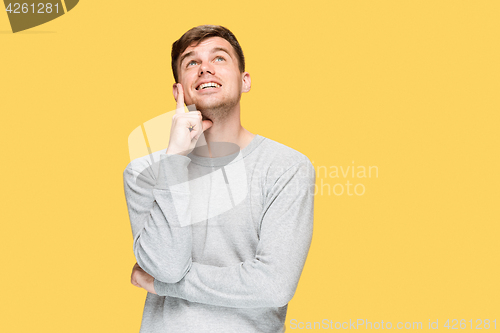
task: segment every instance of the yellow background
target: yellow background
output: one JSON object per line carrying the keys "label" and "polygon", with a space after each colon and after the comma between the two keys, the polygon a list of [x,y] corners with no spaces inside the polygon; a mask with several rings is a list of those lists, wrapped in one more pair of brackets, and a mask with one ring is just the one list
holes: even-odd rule
{"label": "yellow background", "polygon": [[191,27],[203,24],[222,24],[233,31],[244,49],[253,89],[242,97],[242,121],[244,128],[299,150],[317,166],[378,166],[379,178],[317,178],[317,183],[363,183],[367,191],[361,196],[316,195],[314,240],[295,296],[289,305],[287,327],[292,319],[303,322],[325,320],[342,321],[361,318],[379,322],[422,321],[426,330],[429,319],[439,319],[440,329],[445,319],[496,319],[499,327],[499,154],[500,1],[212,1],[82,1],[69,13],[49,23],[18,34],[11,34],[6,12],[0,13],[1,176],[2,254],[0,332],[138,332],[146,292],[129,284],[133,264],[132,235],[123,191],[122,172],[129,161],[127,139],[132,130],[149,119],[174,109],[170,59],[171,43]]}

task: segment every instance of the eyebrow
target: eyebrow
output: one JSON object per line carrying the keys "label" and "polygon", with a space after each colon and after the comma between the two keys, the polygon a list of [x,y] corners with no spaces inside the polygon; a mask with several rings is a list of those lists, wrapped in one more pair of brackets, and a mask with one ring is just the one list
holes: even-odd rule
{"label": "eyebrow", "polygon": [[[197,54],[195,51],[191,51],[187,53],[183,55],[182,55],[179,61],[179,65],[182,65],[183,60],[191,56],[193,56]],[[215,47],[217,48],[213,48],[210,52],[211,54],[214,53],[221,51],[226,53],[232,58],[228,50],[222,47]]]}

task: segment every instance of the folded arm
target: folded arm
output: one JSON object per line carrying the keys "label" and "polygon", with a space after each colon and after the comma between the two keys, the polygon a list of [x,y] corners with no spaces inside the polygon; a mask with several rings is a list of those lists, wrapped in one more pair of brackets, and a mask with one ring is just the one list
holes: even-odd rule
{"label": "folded arm", "polygon": [[[189,188],[186,182],[184,188],[182,184],[187,178],[187,169],[190,159],[183,155],[163,155],[157,166],[157,176],[152,167],[144,172],[134,167],[133,162],[128,165],[123,174],[125,195],[134,239],[133,249],[138,265],[146,272],[159,281],[174,283],[182,279],[191,267],[192,235],[191,227],[182,221],[190,219],[189,212]],[[185,203],[185,206],[174,205],[174,196],[176,203],[180,202]],[[179,184],[175,187],[169,186],[173,183]],[[150,188],[144,185],[150,184]]]}
{"label": "folded arm", "polygon": [[165,283],[157,279],[154,280],[154,289],[160,296],[172,296],[196,302],[220,306],[244,308],[263,307],[280,307],[286,305],[294,295],[310,246],[312,235],[315,173],[312,165],[307,159],[294,165],[281,175],[267,195],[261,219],[260,236],[255,258],[227,267],[217,267],[193,262],[190,270],[179,283]]}

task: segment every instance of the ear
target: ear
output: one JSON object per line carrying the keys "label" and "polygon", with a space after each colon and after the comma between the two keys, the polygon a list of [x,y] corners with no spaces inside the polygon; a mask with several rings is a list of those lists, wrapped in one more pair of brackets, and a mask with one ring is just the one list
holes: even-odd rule
{"label": "ear", "polygon": [[174,83],[173,86],[173,95],[175,100],[177,101],[178,92],[177,83]]}
{"label": "ear", "polygon": [[244,72],[242,75],[242,80],[243,82],[242,87],[242,91],[240,92],[244,93],[249,92],[251,88],[251,78],[249,73],[248,72]]}

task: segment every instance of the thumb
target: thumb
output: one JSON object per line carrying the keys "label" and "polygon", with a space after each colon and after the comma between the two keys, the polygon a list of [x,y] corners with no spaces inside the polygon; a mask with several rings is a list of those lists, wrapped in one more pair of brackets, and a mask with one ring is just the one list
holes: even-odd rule
{"label": "thumb", "polygon": [[213,123],[211,120],[203,120],[202,123],[202,128],[201,132],[194,136],[195,140],[198,140],[200,136],[204,133],[204,131],[212,127]]}
{"label": "thumb", "polygon": [[204,131],[211,127],[212,127],[213,123],[211,120],[203,120],[202,123],[202,131]]}

